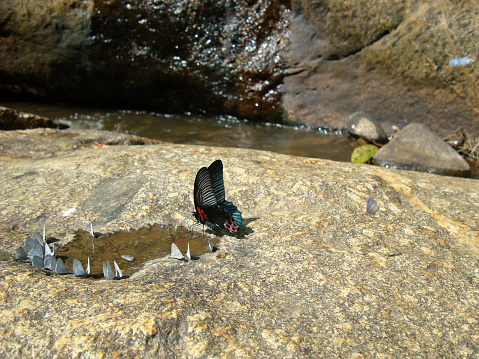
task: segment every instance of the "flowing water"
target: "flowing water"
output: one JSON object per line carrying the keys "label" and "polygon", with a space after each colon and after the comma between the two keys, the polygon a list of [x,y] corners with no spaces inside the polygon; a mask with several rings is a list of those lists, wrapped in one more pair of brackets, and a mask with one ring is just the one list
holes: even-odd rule
{"label": "flowing water", "polygon": [[284,126],[273,124],[254,124],[231,117],[225,116],[211,117],[188,114],[180,115],[172,115],[141,111],[96,109],[26,102],[0,102],[2,106],[64,122],[72,128],[92,129],[113,131],[132,134],[173,143],[229,147],[245,148],[270,151],[292,155],[327,159],[345,162],[349,162],[356,142],[351,140],[347,136],[338,134],[326,134],[319,131],[300,127]]}

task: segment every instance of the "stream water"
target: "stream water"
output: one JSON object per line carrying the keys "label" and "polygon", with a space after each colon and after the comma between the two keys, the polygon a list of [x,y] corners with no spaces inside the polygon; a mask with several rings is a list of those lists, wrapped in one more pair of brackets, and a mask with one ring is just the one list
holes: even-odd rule
{"label": "stream water", "polygon": [[23,102],[0,102],[2,106],[64,122],[72,128],[92,129],[113,131],[132,134],[173,143],[244,148],[271,151],[290,155],[328,159],[338,161],[349,162],[356,142],[341,134],[328,134],[315,130],[300,127],[284,126],[273,124],[254,124],[227,116],[211,117],[188,114],[178,115],[173,115],[142,111],[97,109],[41,103]]}
{"label": "stream water", "polygon": [[[224,116],[212,117],[190,114],[174,115],[143,111],[129,110],[113,110],[44,103],[15,101],[0,101],[0,105],[17,110],[42,116],[68,124],[72,128],[92,129],[122,132],[173,143],[254,149],[270,151],[289,155],[327,159],[343,162],[350,162],[352,152],[358,143],[342,133],[327,133],[314,129],[274,124],[257,124],[239,120],[233,117]],[[479,171],[472,165],[470,178],[479,179]]]}

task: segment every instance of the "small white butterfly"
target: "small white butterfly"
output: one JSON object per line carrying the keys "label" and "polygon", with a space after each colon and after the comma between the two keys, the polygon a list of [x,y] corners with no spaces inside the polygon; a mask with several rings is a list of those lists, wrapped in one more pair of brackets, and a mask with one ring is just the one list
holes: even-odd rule
{"label": "small white butterfly", "polygon": [[374,199],[370,198],[367,201],[366,215],[367,214],[373,216],[379,211],[379,206]]}
{"label": "small white butterfly", "polygon": [[45,250],[45,256],[49,255],[52,256],[54,255],[54,253],[51,249],[49,245],[46,242],[44,246]]}
{"label": "small white butterfly", "polygon": [[212,241],[208,240],[208,247],[211,252],[214,252],[218,249],[210,242]]}
{"label": "small white butterfly", "polygon": [[185,256],[187,260],[191,260],[191,255],[190,251],[189,242],[187,246],[187,251]]}
{"label": "small white butterfly", "polygon": [[104,277],[110,280],[114,278],[114,275],[111,268],[109,261],[107,259],[106,265],[104,262],[103,265],[103,271]]}
{"label": "small white butterfly", "polygon": [[75,208],[69,208],[69,209],[65,211],[62,215],[64,217],[68,216],[74,212],[75,212]]}
{"label": "small white butterfly", "polygon": [[449,61],[449,66],[452,67],[466,66],[469,64],[474,62],[475,60],[476,59],[465,57],[457,57],[459,58],[451,59]]}
{"label": "small white butterfly", "polygon": [[32,259],[32,265],[36,268],[40,269],[44,268],[44,259],[40,257],[35,255]]}
{"label": "small white butterfly", "polygon": [[64,274],[66,273],[66,269],[63,262],[61,258],[59,258],[56,260],[54,272],[58,274]]}
{"label": "small white butterfly", "polygon": [[129,262],[133,262],[135,259],[136,258],[130,255],[121,255],[121,258]]}
{"label": "small white butterfly", "polygon": [[171,255],[170,255],[172,258],[179,259],[179,260],[183,259],[183,256],[181,252],[177,246],[173,243],[172,242],[171,249]]}
{"label": "small white butterfly", "polygon": [[73,269],[73,274],[77,276],[84,276],[85,274],[85,272],[80,261],[76,259],[74,259],[73,262],[72,271]]}
{"label": "small white butterfly", "polygon": [[115,262],[117,261],[114,261],[115,275],[115,277],[121,278],[122,276],[122,272],[119,267],[117,263]]}

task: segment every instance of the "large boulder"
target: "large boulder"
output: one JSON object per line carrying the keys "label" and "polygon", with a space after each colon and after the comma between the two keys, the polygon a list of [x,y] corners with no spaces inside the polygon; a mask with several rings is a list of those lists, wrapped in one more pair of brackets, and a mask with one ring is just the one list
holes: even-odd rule
{"label": "large boulder", "polygon": [[417,123],[411,123],[399,132],[391,141],[381,148],[374,154],[372,162],[376,164],[390,168],[399,169],[405,169],[445,175],[468,177],[470,174],[470,166],[455,150],[439,137],[433,133],[424,125]]}
{"label": "large boulder", "polygon": [[479,130],[476,122],[479,106],[479,98],[475,89],[475,83],[479,73],[476,63],[463,67],[449,67],[449,60],[461,56],[476,57],[479,37],[477,26],[478,10],[475,2],[453,2],[438,0],[425,2],[417,1],[372,1],[358,0],[345,2],[333,0],[323,1],[302,1],[292,0],[291,30],[292,36],[285,81],[283,104],[291,120],[317,126],[344,127],[348,116],[358,111],[367,112],[382,123],[388,133],[392,135],[394,125],[401,127],[411,122],[423,122],[435,132],[444,135],[462,126],[475,135]]}
{"label": "large boulder", "polygon": [[[479,187],[477,181],[306,158],[298,158],[261,151],[164,144],[146,146],[100,145],[93,144],[120,135],[80,130],[34,130],[0,132],[1,154],[0,285],[1,357],[183,357],[300,358],[323,357],[474,357],[479,351],[477,331],[479,298]],[[77,228],[88,229],[91,221],[95,221],[95,230],[105,233],[121,228],[137,228],[149,223],[181,225],[201,231],[201,226],[193,227],[193,184],[197,170],[219,158],[224,162],[226,196],[243,212],[244,226],[237,236],[222,235],[216,252],[203,255],[199,260],[185,262],[158,256],[128,279],[118,281],[77,279],[70,276],[53,276],[12,259],[16,249],[27,236],[47,225],[47,234],[66,244]],[[367,201],[371,196],[381,207],[374,217],[365,214]],[[73,207],[78,209],[65,218],[62,213]],[[90,138],[92,143],[81,146],[80,138]],[[49,145],[57,151],[44,151]],[[206,231],[205,239],[214,236]]]}
{"label": "large boulder", "polygon": [[230,113],[249,118],[263,118],[281,115],[278,107],[281,94],[278,87],[281,83],[288,38],[287,33],[289,2],[280,0],[181,2],[170,0],[159,3],[145,0],[123,1],[83,1],[69,0],[33,1],[5,0],[0,3],[0,89],[71,101],[151,108],[161,111],[206,111],[216,113]]}

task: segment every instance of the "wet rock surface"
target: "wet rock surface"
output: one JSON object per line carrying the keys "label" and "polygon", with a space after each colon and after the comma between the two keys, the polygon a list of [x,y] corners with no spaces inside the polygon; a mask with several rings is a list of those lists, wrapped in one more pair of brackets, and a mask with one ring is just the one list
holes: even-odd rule
{"label": "wet rock surface", "polygon": [[439,137],[430,131],[426,126],[416,123],[412,123],[403,129],[387,144],[379,149],[377,153],[373,156],[373,163],[387,167],[397,169],[406,169],[424,172],[456,176],[468,177],[470,173],[470,166],[457,152]]}
{"label": "wet rock surface", "polygon": [[17,130],[21,129],[44,128],[52,128],[65,129],[70,126],[51,120],[47,118],[32,114],[21,112],[1,106],[0,107],[0,130]]}
{"label": "wet rock surface", "polygon": [[167,112],[204,111],[223,114],[230,113],[249,118],[259,118],[279,116],[280,85],[283,77],[284,59],[289,39],[287,32],[289,1],[274,0],[262,1],[226,1],[190,2],[167,1],[157,2],[138,0],[128,2],[95,0],[84,1],[66,0],[32,2],[25,4],[17,0],[6,0],[0,4],[0,23],[5,36],[0,37],[0,88],[70,101],[150,108]]}
{"label": "wet rock surface", "polygon": [[[17,357],[31,355],[38,357],[90,356],[191,357],[219,356],[268,358],[272,357],[391,356],[474,357],[479,352],[477,330],[479,319],[479,192],[477,181],[306,158],[299,158],[259,151],[162,144],[147,146],[96,146],[74,148],[75,138],[63,131],[39,130],[0,132],[0,144],[16,136],[24,142],[20,148],[4,147],[1,153],[0,286],[1,356]],[[198,261],[184,262],[165,257],[152,260],[129,279],[118,281],[91,281],[46,275],[12,259],[16,249],[31,234],[47,224],[47,233],[67,242],[75,229],[87,229],[92,218],[103,233],[121,228],[138,228],[151,222],[192,226],[193,182],[198,169],[221,157],[224,165],[226,194],[244,214],[243,230],[236,236],[223,235],[215,253],[204,254]],[[103,196],[120,181],[136,184],[123,196]],[[45,143],[70,142],[54,153],[42,154]],[[365,213],[367,198],[374,198],[380,209],[373,217]],[[71,206],[79,209],[65,218],[61,215]],[[90,138],[106,138],[106,133],[95,132]],[[105,205],[94,205],[93,198]]]}
{"label": "wet rock surface", "polygon": [[379,1],[369,1],[359,0],[345,3],[333,0],[319,3],[312,1],[292,1],[291,38],[288,67],[285,73],[283,103],[290,120],[311,125],[344,128],[348,117],[358,111],[366,112],[382,123],[388,135],[393,134],[393,125],[401,128],[411,122],[424,123],[436,133],[444,136],[461,126],[476,134],[478,130],[477,117],[479,105],[474,83],[479,71],[475,63],[464,67],[449,67],[449,60],[461,56],[475,57],[479,34],[476,30],[477,20],[477,9],[474,3],[446,3],[440,0],[427,2]]}

